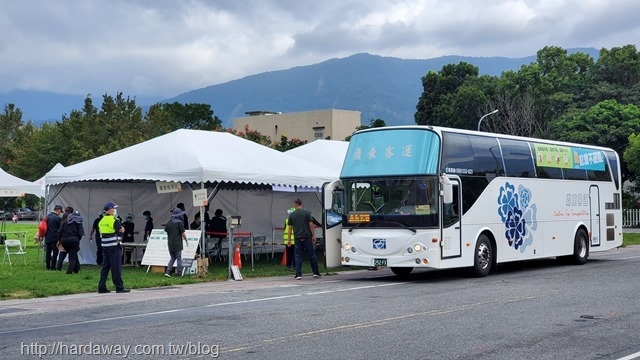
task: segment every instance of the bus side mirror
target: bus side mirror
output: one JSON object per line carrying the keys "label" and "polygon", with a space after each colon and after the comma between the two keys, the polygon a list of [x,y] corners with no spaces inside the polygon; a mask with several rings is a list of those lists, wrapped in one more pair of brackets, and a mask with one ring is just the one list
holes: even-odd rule
{"label": "bus side mirror", "polygon": [[442,185],[442,191],[443,203],[445,204],[449,204],[453,203],[453,189],[452,184],[450,180],[446,175],[442,175],[440,178],[440,182]]}

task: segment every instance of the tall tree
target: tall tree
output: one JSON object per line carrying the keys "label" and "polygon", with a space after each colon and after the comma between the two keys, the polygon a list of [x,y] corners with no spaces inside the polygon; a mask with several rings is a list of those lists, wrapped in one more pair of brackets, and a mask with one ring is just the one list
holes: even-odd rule
{"label": "tall tree", "polygon": [[5,104],[3,113],[0,113],[0,165],[6,168],[6,166],[11,164],[15,159],[14,149],[16,136],[20,128],[23,124],[22,119],[22,111],[12,103]]}
{"label": "tall tree", "polygon": [[477,77],[479,72],[478,68],[465,62],[461,62],[457,65],[453,64],[445,65],[440,72],[436,73],[430,70],[422,79],[423,91],[416,107],[415,120],[416,124],[421,125],[427,125],[448,126],[452,115],[455,113],[455,108],[452,108],[452,101],[446,97],[454,95],[469,77]]}
{"label": "tall tree", "polygon": [[222,121],[215,115],[209,104],[202,104],[196,103],[182,104],[178,102],[172,103],[159,103],[151,106],[145,118],[145,131],[156,136],[179,129],[213,130],[220,129],[222,125]]}

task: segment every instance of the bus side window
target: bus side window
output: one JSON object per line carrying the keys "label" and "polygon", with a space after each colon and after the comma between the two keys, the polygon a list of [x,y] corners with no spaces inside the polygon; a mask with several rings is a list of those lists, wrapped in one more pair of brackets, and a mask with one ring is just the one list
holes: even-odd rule
{"label": "bus side window", "polygon": [[449,227],[455,224],[459,221],[460,217],[459,208],[459,191],[458,184],[454,182],[453,187],[453,202],[450,204],[443,204],[443,227]]}

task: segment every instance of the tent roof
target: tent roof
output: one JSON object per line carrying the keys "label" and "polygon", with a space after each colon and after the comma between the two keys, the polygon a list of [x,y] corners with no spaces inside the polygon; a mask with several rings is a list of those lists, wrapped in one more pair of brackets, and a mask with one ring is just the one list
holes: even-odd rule
{"label": "tent roof", "polygon": [[331,175],[336,179],[339,177],[344,161],[349,143],[345,141],[327,140],[320,139],[287,151],[284,153],[315,164],[331,170]]}
{"label": "tent roof", "polygon": [[42,196],[43,193],[41,189],[40,185],[30,182],[9,174],[4,171],[5,170],[0,169],[0,194],[4,191],[17,191],[21,193],[27,193]]}
{"label": "tent roof", "polygon": [[233,182],[254,184],[319,187],[325,182],[332,181],[335,177],[328,176],[325,169],[314,164],[228,133],[207,131],[181,129],[144,142],[89,160],[70,166],[51,170],[45,177],[46,185],[83,181],[135,180],[152,181],[205,182]]}

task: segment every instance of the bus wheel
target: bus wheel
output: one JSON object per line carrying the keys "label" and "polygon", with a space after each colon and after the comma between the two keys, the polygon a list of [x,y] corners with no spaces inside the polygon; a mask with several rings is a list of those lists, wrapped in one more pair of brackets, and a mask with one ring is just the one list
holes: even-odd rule
{"label": "bus wheel", "polygon": [[574,252],[570,259],[573,264],[577,265],[581,265],[586,263],[589,254],[588,251],[588,235],[584,229],[579,229],[575,235],[574,246]]}
{"label": "bus wheel", "polygon": [[412,272],[413,268],[411,267],[391,267],[392,272],[397,276],[400,277],[408,277],[408,275]]}
{"label": "bus wheel", "polygon": [[472,274],[477,277],[484,277],[488,275],[491,269],[493,261],[493,253],[491,243],[489,239],[486,235],[482,234],[478,239],[475,250],[474,265],[472,269]]}

